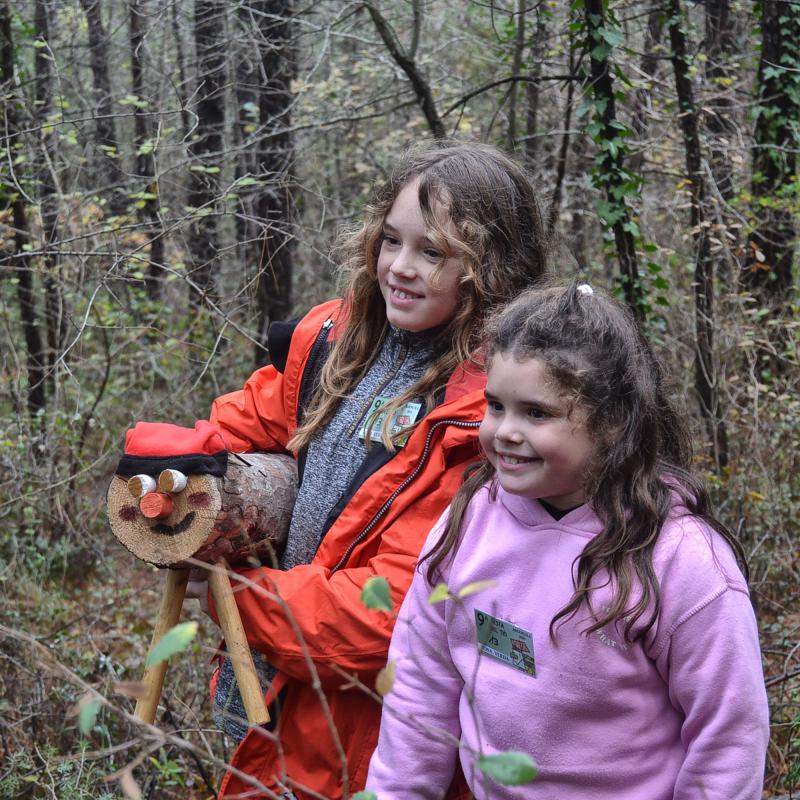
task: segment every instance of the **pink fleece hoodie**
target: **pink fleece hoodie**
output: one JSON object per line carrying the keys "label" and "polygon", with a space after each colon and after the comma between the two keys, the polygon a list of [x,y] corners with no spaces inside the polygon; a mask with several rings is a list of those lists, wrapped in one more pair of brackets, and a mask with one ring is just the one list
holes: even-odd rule
{"label": "pink fleece hoodie", "polygon": [[[419,571],[402,606],[388,657],[397,664],[393,688],[385,698],[378,748],[372,758],[367,786],[382,800],[440,799],[448,788],[458,754],[473,794],[496,800],[759,800],[769,733],[768,714],[756,624],[745,582],[728,545],[697,518],[676,511],[661,531],[653,562],[661,590],[661,609],[656,623],[641,642],[626,643],[618,623],[586,636],[586,608],[560,626],[555,645],[548,634],[551,618],[573,595],[571,569],[586,543],[602,529],[600,521],[585,504],[556,522],[538,502],[499,491],[494,503],[484,487],[471,503],[458,549],[442,576],[453,594],[475,581],[495,581],[494,585],[460,599],[429,604],[430,586]],[[532,643],[534,675],[477,650],[477,612],[500,619],[521,652]],[[538,764],[539,778],[525,786],[502,787],[475,768],[475,756],[505,751],[527,752]],[[611,588],[599,586],[591,595],[594,606],[601,609],[610,602]],[[442,520],[431,532],[426,549],[439,538]]]}

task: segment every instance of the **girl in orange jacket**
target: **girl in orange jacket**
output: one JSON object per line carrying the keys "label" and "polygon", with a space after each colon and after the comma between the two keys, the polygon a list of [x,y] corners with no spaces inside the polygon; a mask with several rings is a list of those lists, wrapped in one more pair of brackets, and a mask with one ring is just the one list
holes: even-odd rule
{"label": "girl in orange jacket", "polygon": [[342,241],[342,299],[318,306],[298,322],[273,324],[270,333],[271,364],[253,373],[242,390],[217,398],[211,416],[233,451],[288,451],[297,454],[300,484],[286,548],[278,569],[266,566],[241,572],[244,585],[234,594],[247,636],[264,676],[273,720],[266,728],[236,727],[237,692],[230,668],[224,664],[215,690],[218,719],[234,738],[244,737],[233,758],[219,796],[345,798],[363,788],[370,757],[376,743],[381,707],[370,690],[385,663],[394,618],[366,608],[360,596],[367,579],[379,575],[388,581],[394,606],[399,606],[411,582],[418,553],[429,529],[451,500],[466,467],[478,458],[477,434],[484,407],[484,377],[479,358],[483,324],[489,312],[520,293],[544,273],[547,247],[536,196],[524,172],[493,146],[471,143],[440,142],[406,152],[386,183],[376,189],[361,226]]}

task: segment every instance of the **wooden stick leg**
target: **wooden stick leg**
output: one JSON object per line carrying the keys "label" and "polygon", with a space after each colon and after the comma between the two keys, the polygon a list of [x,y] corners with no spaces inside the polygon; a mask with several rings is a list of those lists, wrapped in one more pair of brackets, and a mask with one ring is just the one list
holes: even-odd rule
{"label": "wooden stick leg", "polygon": [[[249,723],[253,725],[259,725],[270,721],[263,694],[235,601],[229,577],[226,570],[218,569],[209,572],[209,585],[214,598],[217,613]],[[228,567],[224,562],[218,562],[218,567]]]}
{"label": "wooden stick leg", "polygon": [[[150,650],[157,644],[167,631],[178,623],[188,581],[189,571],[185,569],[167,570],[164,589],[151,643]],[[168,663],[164,661],[147,669],[142,679],[147,693],[137,701],[134,716],[150,725],[154,722]]]}

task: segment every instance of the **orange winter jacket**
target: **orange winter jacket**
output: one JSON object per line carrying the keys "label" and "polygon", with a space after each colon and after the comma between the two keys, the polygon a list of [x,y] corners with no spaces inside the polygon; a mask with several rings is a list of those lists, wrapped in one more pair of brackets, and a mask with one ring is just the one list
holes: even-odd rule
{"label": "orange winter jacket", "polygon": [[[289,788],[299,798],[344,798],[364,788],[369,761],[377,740],[381,705],[357,683],[372,691],[377,673],[385,666],[394,619],[391,615],[366,608],[359,597],[366,581],[373,576],[384,576],[390,585],[392,601],[397,611],[410,585],[418,554],[431,527],[447,506],[461,482],[465,468],[478,458],[477,430],[483,414],[485,376],[474,369],[458,369],[449,380],[443,401],[422,420],[402,449],[363,482],[324,537],[313,562],[284,572],[262,567],[241,572],[254,586],[237,588],[235,596],[248,641],[279,670],[267,696],[276,729],[252,728],[235,752],[219,797],[271,797]],[[226,433],[232,451],[282,451],[297,425],[298,401],[304,370],[318,339],[335,338],[343,316],[341,301],[333,301],[314,308],[293,330],[286,360],[255,371],[242,390],[220,397],[214,403],[211,419]],[[326,320],[333,320],[329,335],[322,325]]]}

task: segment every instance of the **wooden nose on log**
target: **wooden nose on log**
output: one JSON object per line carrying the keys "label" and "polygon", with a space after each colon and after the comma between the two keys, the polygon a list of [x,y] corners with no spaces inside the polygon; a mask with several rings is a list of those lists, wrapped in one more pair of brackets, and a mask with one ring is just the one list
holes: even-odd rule
{"label": "wooden nose on log", "polygon": [[152,491],[145,494],[141,499],[139,504],[142,515],[148,519],[167,519],[173,512],[174,506],[173,501],[169,494],[162,492]]}

